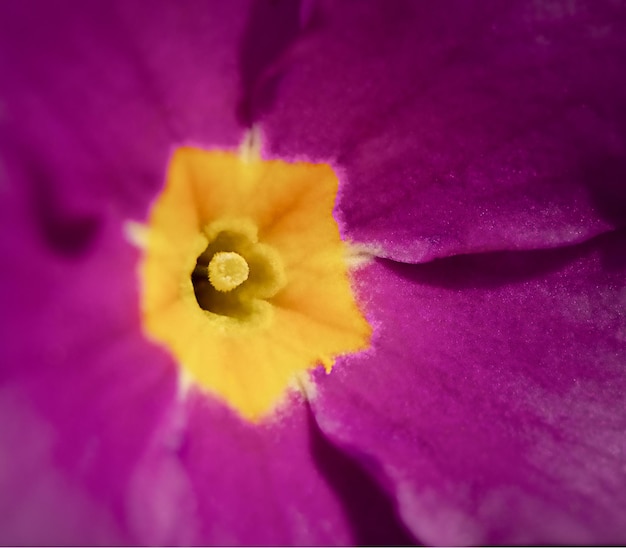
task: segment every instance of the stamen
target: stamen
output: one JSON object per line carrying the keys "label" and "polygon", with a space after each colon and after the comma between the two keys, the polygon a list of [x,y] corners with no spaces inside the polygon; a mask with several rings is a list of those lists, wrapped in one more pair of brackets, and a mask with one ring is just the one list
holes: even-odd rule
{"label": "stamen", "polygon": [[248,279],[249,273],[249,266],[245,259],[237,253],[233,252],[218,252],[212,258],[208,266],[208,277],[211,284],[217,291],[226,292],[233,290],[239,286]]}

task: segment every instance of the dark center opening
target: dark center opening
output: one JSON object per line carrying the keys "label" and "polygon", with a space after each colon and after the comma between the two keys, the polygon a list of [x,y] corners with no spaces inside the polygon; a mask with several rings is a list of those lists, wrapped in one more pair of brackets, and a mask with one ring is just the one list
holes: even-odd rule
{"label": "dark center opening", "polygon": [[[275,286],[275,270],[269,262],[260,245],[252,241],[245,235],[235,231],[225,230],[217,235],[198,258],[191,278],[197,302],[202,309],[215,314],[241,320],[249,319],[256,313],[258,300],[266,298],[276,291],[268,292],[266,288]],[[226,292],[217,290],[211,283],[208,276],[208,267],[215,254],[222,252],[234,252],[244,258],[248,265],[249,271],[248,278],[236,288]]]}

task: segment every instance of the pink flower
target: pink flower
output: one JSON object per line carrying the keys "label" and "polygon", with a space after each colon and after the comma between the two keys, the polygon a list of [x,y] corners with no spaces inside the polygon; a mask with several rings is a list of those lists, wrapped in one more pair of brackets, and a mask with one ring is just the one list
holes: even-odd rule
{"label": "pink flower", "polygon": [[[0,177],[2,345],[0,368],[0,539],[3,543],[82,544],[324,544],[419,542],[430,544],[533,543],[622,543],[626,537],[626,405],[626,232],[626,6],[615,0],[540,1],[394,0],[292,2],[288,0],[32,2],[7,3],[0,8]],[[354,273],[356,295],[374,330],[372,349],[340,358],[330,375],[316,369],[308,401],[294,394],[278,415],[253,425],[216,399],[192,390],[183,398],[177,388],[178,364],[142,334],[136,271],[140,256],[122,231],[127,220],[144,220],[162,185],[172,148],[185,144],[233,150],[253,123],[261,131],[264,157],[329,163],[339,172],[341,187],[335,212],[344,238],[376,251],[377,260]]]}

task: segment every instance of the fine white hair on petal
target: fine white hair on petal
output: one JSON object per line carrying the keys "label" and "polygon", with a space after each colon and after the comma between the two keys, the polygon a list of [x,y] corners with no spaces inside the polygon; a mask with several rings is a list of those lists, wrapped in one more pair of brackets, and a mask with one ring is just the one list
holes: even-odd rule
{"label": "fine white hair on petal", "polygon": [[371,263],[374,258],[378,256],[383,256],[382,248],[374,245],[361,243],[345,242],[345,260],[349,269],[358,269]]}
{"label": "fine white hair on petal", "polygon": [[148,228],[143,224],[133,221],[126,221],[123,226],[124,235],[127,241],[139,249],[142,250],[146,249],[148,240]]}
{"label": "fine white hair on petal", "polygon": [[239,148],[239,153],[240,157],[244,162],[248,162],[260,159],[261,155],[262,142],[262,138],[260,130],[257,126],[252,126],[246,133],[243,138]]}

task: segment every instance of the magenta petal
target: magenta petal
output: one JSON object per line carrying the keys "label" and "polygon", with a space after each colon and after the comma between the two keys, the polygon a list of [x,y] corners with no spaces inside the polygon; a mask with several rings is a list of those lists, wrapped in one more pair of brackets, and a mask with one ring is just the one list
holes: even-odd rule
{"label": "magenta petal", "polygon": [[428,544],[622,544],[626,539],[626,406],[626,319],[626,233],[605,235],[575,247],[556,250],[506,252],[442,259],[426,265],[400,265],[382,261],[361,271],[357,278],[363,300],[376,329],[372,351],[343,359],[328,376],[318,375],[314,410],[323,432],[363,461],[396,496],[401,516],[419,539]]}
{"label": "magenta petal", "polygon": [[[212,544],[225,545],[341,545],[356,543],[354,524],[349,521],[349,513],[317,465],[312,436],[309,430],[309,413],[303,401],[294,398],[279,416],[259,426],[247,424],[233,416],[231,412],[203,397],[193,397],[187,406],[188,417],[185,437],[181,440],[179,451],[181,461],[193,483],[192,488],[197,496],[197,510],[201,526],[200,538]],[[356,484],[353,496],[357,497],[362,488]]]}
{"label": "magenta petal", "polygon": [[243,130],[236,116],[237,103],[242,94],[239,61],[239,50],[249,16],[251,0],[210,3],[194,0],[185,2],[101,1],[84,2],[69,0],[54,3],[28,0],[3,4],[0,10],[0,102],[2,109],[0,144],[4,153],[19,155],[31,170],[30,179],[53,189],[59,200],[73,204],[89,197],[103,205],[113,204],[127,215],[140,219],[162,184],[164,168],[173,147],[183,143],[230,148],[238,146]]}
{"label": "magenta petal", "polygon": [[126,544],[131,541],[123,535],[110,512],[81,488],[50,465],[55,434],[48,421],[33,412],[28,401],[24,401],[24,395],[17,390],[4,386],[0,391],[0,411],[3,417],[0,421],[0,445],[3,453],[0,477],[0,487],[2,494],[0,498],[0,541],[5,545],[33,544],[38,545],[63,545],[80,543],[105,544]]}
{"label": "magenta petal", "polygon": [[[103,223],[81,260],[53,254],[27,216],[24,203],[11,199],[9,203],[4,195],[0,244],[4,263],[0,278],[2,348],[0,362],[0,398],[8,410],[0,419],[2,462],[8,469],[0,484],[0,542],[11,544],[119,544],[184,542],[186,537],[177,537],[153,516],[152,536],[143,536],[127,507],[140,461],[162,459],[158,441],[176,392],[176,380],[172,366],[160,351],[145,341],[139,331],[135,274],[137,252],[124,241],[119,221]],[[163,495],[178,501],[176,486],[162,485]],[[180,522],[181,531],[189,527],[186,522]]]}
{"label": "magenta petal", "polygon": [[565,243],[578,242],[626,221],[626,99],[626,11],[612,0],[556,1],[545,2],[448,0],[431,2],[377,0],[336,2],[320,1],[316,29],[292,53],[292,64],[274,109],[261,120],[269,155],[329,161],[343,169],[344,188],[338,210],[348,238],[377,245],[383,255],[408,263],[473,251],[553,247]]}

